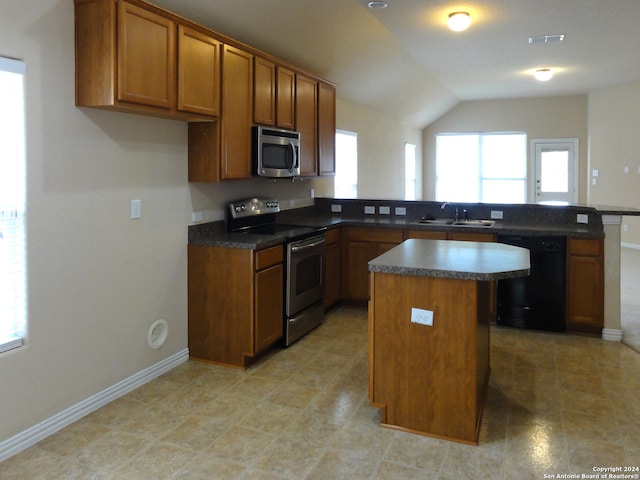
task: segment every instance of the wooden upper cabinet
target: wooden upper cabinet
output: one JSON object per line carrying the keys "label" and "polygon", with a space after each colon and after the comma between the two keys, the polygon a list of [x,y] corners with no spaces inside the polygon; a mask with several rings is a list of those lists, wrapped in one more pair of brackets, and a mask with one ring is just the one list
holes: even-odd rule
{"label": "wooden upper cabinet", "polygon": [[253,115],[253,55],[243,50],[225,44],[223,48],[222,67],[222,113],[220,138],[221,152],[221,179],[229,179],[248,178],[252,176],[251,139],[251,131]]}
{"label": "wooden upper cabinet", "polygon": [[274,63],[261,57],[254,57],[254,123],[272,126],[275,125],[276,111],[275,113],[276,83],[276,67]]}
{"label": "wooden upper cabinet", "polygon": [[293,130],[295,127],[295,72],[286,68],[278,66],[276,70],[277,80],[276,85],[277,89],[276,100],[276,124],[279,128]]}
{"label": "wooden upper cabinet", "polygon": [[291,130],[295,129],[295,72],[287,68],[277,65],[273,62],[264,58],[256,56],[254,62],[254,123]]}
{"label": "wooden upper cabinet", "polygon": [[295,129],[301,133],[300,144],[300,154],[301,176],[318,176],[317,149],[317,84],[316,80],[301,74],[296,74],[296,115]]}
{"label": "wooden upper cabinet", "polygon": [[131,102],[149,106],[170,109],[175,105],[175,80],[176,76],[175,63],[175,23],[169,19],[140,7],[121,0],[118,4],[118,14],[117,97],[119,101]]}
{"label": "wooden upper cabinet", "polygon": [[335,106],[336,102],[334,86],[320,81],[318,88],[318,164],[319,175],[335,175],[336,168],[335,159],[335,147],[336,119]]}
{"label": "wooden upper cabinet", "polygon": [[178,99],[177,106],[178,110],[212,116],[218,116],[220,112],[220,60],[222,43],[214,38],[196,30],[179,24],[178,29]]}

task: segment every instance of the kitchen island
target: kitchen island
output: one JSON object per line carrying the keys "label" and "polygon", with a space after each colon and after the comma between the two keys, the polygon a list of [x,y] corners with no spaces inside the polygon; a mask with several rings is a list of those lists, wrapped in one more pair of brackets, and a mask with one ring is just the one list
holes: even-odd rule
{"label": "kitchen island", "polygon": [[369,304],[369,395],[371,404],[382,409],[382,424],[388,427],[476,445],[490,372],[489,353],[489,286],[491,281],[529,275],[529,250],[495,243],[410,239],[369,262],[371,297]]}

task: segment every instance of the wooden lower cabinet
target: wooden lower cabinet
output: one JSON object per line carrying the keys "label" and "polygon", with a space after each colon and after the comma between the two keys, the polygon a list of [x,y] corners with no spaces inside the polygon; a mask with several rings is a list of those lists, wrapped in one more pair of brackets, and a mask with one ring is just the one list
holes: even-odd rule
{"label": "wooden lower cabinet", "polygon": [[327,231],[327,243],[325,261],[325,285],[324,304],[325,310],[336,304],[341,299],[341,244],[340,240],[341,234],[341,228],[335,228]]}
{"label": "wooden lower cabinet", "polygon": [[[381,273],[371,273],[372,296],[369,306],[368,344],[369,348],[369,398],[372,404],[382,410],[382,424],[391,428],[477,445],[480,424],[490,374],[489,355],[488,282],[447,278],[439,278]],[[434,319],[432,327],[410,322],[412,308],[416,307],[434,311]]]}
{"label": "wooden lower cabinet", "polygon": [[266,350],[283,336],[283,247],[280,245],[257,251],[250,250],[198,245],[188,245],[188,342],[190,357],[215,363],[244,368],[258,355]]}
{"label": "wooden lower cabinet", "polygon": [[369,279],[368,262],[399,244],[404,240],[404,231],[399,229],[371,228],[351,227],[346,229],[345,257],[343,277],[343,299],[356,302],[365,302],[369,300]]}
{"label": "wooden lower cabinet", "polygon": [[567,238],[567,330],[571,331],[600,334],[604,326],[604,239],[597,239]]}

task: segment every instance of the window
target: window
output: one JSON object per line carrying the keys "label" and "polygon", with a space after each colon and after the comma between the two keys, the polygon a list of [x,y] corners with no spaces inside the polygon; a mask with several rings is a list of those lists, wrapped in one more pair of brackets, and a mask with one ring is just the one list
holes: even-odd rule
{"label": "window", "polygon": [[24,105],[24,80],[25,66],[23,62],[0,57],[0,195],[0,352],[21,346],[26,328],[25,236],[24,231],[25,197],[25,128]]}
{"label": "window", "polygon": [[344,130],[336,130],[336,172],[334,180],[335,198],[357,198],[357,132],[353,132]]}
{"label": "window", "polygon": [[526,173],[527,169],[526,148],[526,133],[491,133],[437,134],[436,139],[436,201],[445,201],[499,203],[524,203],[526,199]]}
{"label": "window", "polygon": [[404,200],[416,200],[416,145],[408,143],[405,143],[405,191]]}

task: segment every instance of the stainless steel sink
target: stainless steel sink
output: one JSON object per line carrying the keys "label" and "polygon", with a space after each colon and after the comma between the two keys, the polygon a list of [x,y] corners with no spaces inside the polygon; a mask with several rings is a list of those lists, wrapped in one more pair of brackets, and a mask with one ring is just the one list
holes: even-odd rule
{"label": "stainless steel sink", "polygon": [[439,225],[462,227],[480,227],[489,228],[494,226],[495,221],[491,220],[466,220],[444,219],[422,219],[417,222],[422,224]]}

